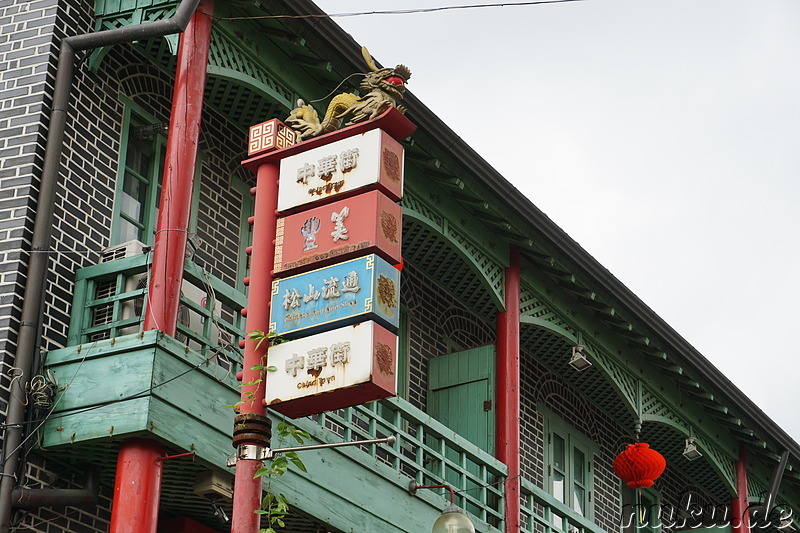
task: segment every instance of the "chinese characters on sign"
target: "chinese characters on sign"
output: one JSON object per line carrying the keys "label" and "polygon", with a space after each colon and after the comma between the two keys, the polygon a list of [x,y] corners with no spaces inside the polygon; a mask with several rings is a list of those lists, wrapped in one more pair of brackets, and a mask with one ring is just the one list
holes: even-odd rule
{"label": "chinese characters on sign", "polygon": [[402,197],[403,147],[382,130],[373,130],[366,133],[347,138],[282,159],[280,163],[280,178],[278,210],[284,212],[312,202],[318,202],[336,195],[361,189],[377,188],[396,201]]}
{"label": "chinese characters on sign", "polygon": [[395,331],[399,322],[399,312],[398,308],[400,275],[396,269],[374,254],[290,277],[274,281],[271,307],[270,330],[279,335],[297,336],[299,332],[309,333],[333,326],[338,322],[351,323],[366,320],[375,320]]}
{"label": "chinese characters on sign", "polygon": [[357,255],[377,253],[393,265],[399,263],[402,234],[402,208],[378,191],[372,191],[285,217],[278,220],[276,231],[276,251],[274,268],[277,276],[282,276],[317,263],[321,265],[349,259]]}
{"label": "chinese characters on sign", "polygon": [[[288,416],[304,416],[396,395],[396,370],[397,336],[373,322],[368,321],[331,330],[271,347],[268,354],[268,363],[278,369],[270,377],[266,399],[271,408]],[[321,401],[319,395],[324,395],[325,400]]]}

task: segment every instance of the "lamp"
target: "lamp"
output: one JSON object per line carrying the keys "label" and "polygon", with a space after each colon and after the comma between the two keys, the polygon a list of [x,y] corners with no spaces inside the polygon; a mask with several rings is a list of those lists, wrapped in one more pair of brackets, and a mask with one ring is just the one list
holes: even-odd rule
{"label": "lamp", "polygon": [[475,533],[475,529],[470,519],[466,516],[465,512],[454,504],[454,491],[452,487],[446,484],[422,486],[417,484],[412,480],[409,484],[408,490],[411,495],[415,494],[418,489],[445,488],[449,490],[450,494],[450,505],[444,509],[438,519],[434,522],[431,533]]}
{"label": "lamp", "polygon": [[570,366],[577,371],[580,372],[587,369],[593,365],[587,358],[584,352],[586,346],[578,344],[572,347],[572,354],[569,363]]}
{"label": "lamp", "polygon": [[689,461],[693,461],[703,456],[702,454],[698,449],[695,443],[695,438],[690,437],[685,440],[685,448],[682,455]]}

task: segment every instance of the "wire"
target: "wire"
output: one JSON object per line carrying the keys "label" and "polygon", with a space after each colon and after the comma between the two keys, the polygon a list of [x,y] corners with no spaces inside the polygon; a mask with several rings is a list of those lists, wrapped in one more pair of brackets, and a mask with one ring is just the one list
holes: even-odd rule
{"label": "wire", "polygon": [[[36,428],[29,432],[16,448],[10,452],[2,454],[5,459],[12,456],[23,447],[28,440],[34,435],[37,434],[38,430],[50,419],[50,417],[58,405],[64,397],[63,393],[53,404],[48,414],[44,417]],[[97,340],[88,347],[68,384],[62,389],[65,391],[69,389],[82,367],[89,353],[96,344]],[[32,424],[35,421],[31,421]]]}
{"label": "wire", "polygon": [[399,15],[469,9],[482,8],[526,6],[576,2],[584,0],[538,0],[533,1],[510,3],[494,3],[470,5],[460,5],[444,6],[428,8],[420,8],[393,10],[354,12],[323,14],[281,15],[270,15],[246,17],[221,17],[215,19],[217,20],[246,20],[269,19],[302,19],[325,18],[340,18],[373,15]]}

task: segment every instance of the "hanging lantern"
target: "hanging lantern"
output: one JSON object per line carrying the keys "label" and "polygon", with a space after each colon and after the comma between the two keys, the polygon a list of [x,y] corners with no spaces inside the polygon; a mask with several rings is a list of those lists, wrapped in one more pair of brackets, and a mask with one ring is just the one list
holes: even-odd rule
{"label": "hanging lantern", "polygon": [[662,474],[666,467],[666,460],[660,453],[650,448],[648,443],[635,443],[627,446],[614,460],[612,466],[614,473],[632,488],[645,488],[653,486],[656,479]]}

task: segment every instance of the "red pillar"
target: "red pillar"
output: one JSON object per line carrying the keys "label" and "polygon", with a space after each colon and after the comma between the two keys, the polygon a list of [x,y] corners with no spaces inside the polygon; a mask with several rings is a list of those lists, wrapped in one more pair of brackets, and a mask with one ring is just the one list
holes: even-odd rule
{"label": "red pillar", "polygon": [[731,517],[733,533],[750,533],[750,523],[747,480],[747,466],[745,450],[743,445],[740,445],[740,454],[739,459],[735,464],[736,478],[737,496],[731,500]]}
{"label": "red pillar", "polygon": [[[251,255],[251,274],[246,325],[246,331],[250,333],[257,331],[267,332],[269,327],[270,300],[276,231],[279,167],[278,163],[265,163],[258,168],[255,204],[255,221],[253,229],[253,243]],[[239,459],[236,464],[232,522],[231,533],[259,533],[260,515],[254,514],[254,510],[261,509],[262,479],[253,479],[253,475],[263,463],[253,459]],[[262,365],[268,349],[266,341],[256,350],[257,342],[248,339],[245,344],[242,381],[241,414],[267,414],[263,402],[266,385],[264,381],[254,384],[248,384],[266,378],[261,370],[254,370],[253,366]]]}
{"label": "red pillar", "polygon": [[[170,335],[175,336],[191,205],[192,190],[198,143],[212,22],[213,0],[202,0],[180,39],[161,198],[151,275],[144,325],[145,330],[159,329]],[[164,450],[157,442],[144,439],[133,439],[124,443],[119,452],[109,533],[156,533]]]}
{"label": "red pillar", "polygon": [[505,486],[505,531],[517,533],[520,529],[520,433],[519,428],[520,406],[520,272],[518,249],[512,247],[510,253],[510,265],[505,272],[505,311],[497,315],[497,354],[496,363],[497,375],[496,398],[496,457],[508,467],[508,479]]}
{"label": "red pillar", "polygon": [[181,35],[178,56],[162,189],[148,295],[148,303],[145,315],[144,331],[157,329],[175,337],[191,207],[192,189],[196,163],[212,23],[213,0],[201,0],[197,10],[186,29]]}
{"label": "red pillar", "polygon": [[163,447],[155,441],[144,439],[131,439],[122,444],[118,455],[111,521],[109,533],[155,533],[157,528],[160,490],[163,466],[162,460],[165,455]]}

